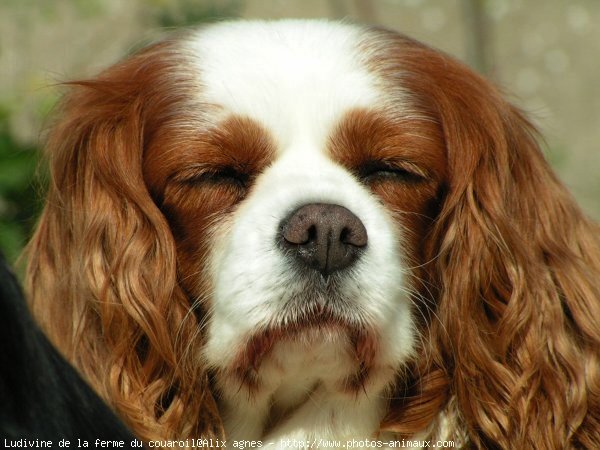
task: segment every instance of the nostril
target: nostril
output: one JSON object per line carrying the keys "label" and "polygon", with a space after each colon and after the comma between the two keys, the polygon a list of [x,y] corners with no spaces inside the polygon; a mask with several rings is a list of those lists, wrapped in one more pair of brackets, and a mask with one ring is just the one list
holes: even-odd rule
{"label": "nostril", "polygon": [[316,235],[316,227],[306,222],[306,217],[302,215],[298,215],[289,220],[285,221],[282,227],[282,235],[285,241],[286,242],[293,245],[303,245],[313,240]]}
{"label": "nostril", "polygon": [[345,243],[343,244],[348,244],[352,245],[348,238],[350,233],[350,231],[348,228],[344,228],[341,230],[340,237],[340,242]]}
{"label": "nostril", "polygon": [[366,246],[368,241],[366,229],[360,220],[354,215],[349,226],[343,228],[340,233],[340,241],[342,244],[351,245],[355,247],[362,247]]}
{"label": "nostril", "polygon": [[317,229],[316,225],[312,225],[308,228],[308,232],[307,241],[305,242],[310,242],[316,240],[317,238]]}

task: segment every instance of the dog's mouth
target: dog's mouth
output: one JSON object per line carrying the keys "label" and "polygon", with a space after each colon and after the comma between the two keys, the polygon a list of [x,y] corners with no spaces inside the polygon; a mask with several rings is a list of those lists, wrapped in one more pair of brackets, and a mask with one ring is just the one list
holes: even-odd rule
{"label": "dog's mouth", "polygon": [[230,372],[244,385],[250,388],[258,388],[260,383],[260,370],[263,363],[273,351],[277,344],[283,342],[303,342],[307,347],[329,339],[344,340],[351,358],[355,361],[356,371],[347,378],[344,382],[348,389],[353,389],[363,383],[367,378],[377,353],[379,339],[375,330],[368,326],[355,314],[350,314],[338,305],[316,301],[307,303],[301,308],[290,308],[279,317],[275,318],[266,326],[249,335],[229,368]]}

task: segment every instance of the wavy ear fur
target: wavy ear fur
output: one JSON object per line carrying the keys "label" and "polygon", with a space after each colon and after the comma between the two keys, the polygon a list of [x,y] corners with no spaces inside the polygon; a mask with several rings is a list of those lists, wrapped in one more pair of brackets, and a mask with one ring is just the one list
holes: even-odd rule
{"label": "wavy ear fur", "polygon": [[467,428],[467,441],[480,448],[600,448],[600,264],[600,235],[598,226],[586,218],[552,172],[539,150],[534,130],[521,113],[504,101],[493,86],[450,58],[402,38],[402,50],[398,50],[398,81],[414,95],[416,100],[440,126],[440,132],[446,143],[450,178],[429,248],[431,283],[437,287],[436,310],[431,322],[423,360],[415,372],[420,378],[413,388],[413,396],[393,406],[383,426],[404,433],[432,423],[440,406],[446,403],[451,416],[454,409],[455,438],[460,438],[459,428]]}
{"label": "wavy ear fur", "polygon": [[[144,439],[219,436],[222,431],[206,376],[199,363],[200,339],[197,318],[177,282],[175,245],[167,223],[147,191],[142,176],[142,158],[148,139],[175,107],[182,108],[191,81],[178,74],[179,56],[168,41],[154,46],[92,80],[72,83],[72,91],[63,104],[61,120],[51,132],[46,150],[51,176],[47,202],[35,234],[28,248],[29,263],[26,282],[33,312],[53,341],[101,395],[117,410],[139,437]],[[170,98],[157,95],[171,91]]]}

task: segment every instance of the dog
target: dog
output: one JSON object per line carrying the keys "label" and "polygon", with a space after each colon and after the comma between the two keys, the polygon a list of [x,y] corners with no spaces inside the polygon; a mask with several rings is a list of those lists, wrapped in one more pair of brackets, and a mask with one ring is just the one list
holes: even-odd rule
{"label": "dog", "polygon": [[27,288],[34,313],[52,340],[140,438],[224,437],[281,446],[294,440],[316,448],[369,438],[386,445],[401,439],[442,439],[477,448],[598,448],[600,444],[600,247],[598,226],[585,216],[542,158],[535,131],[522,112],[504,100],[496,87],[451,57],[395,32],[352,24],[315,20],[222,22],[165,38],[90,79],[72,83],[47,142],[51,179],[46,205],[29,248]]}

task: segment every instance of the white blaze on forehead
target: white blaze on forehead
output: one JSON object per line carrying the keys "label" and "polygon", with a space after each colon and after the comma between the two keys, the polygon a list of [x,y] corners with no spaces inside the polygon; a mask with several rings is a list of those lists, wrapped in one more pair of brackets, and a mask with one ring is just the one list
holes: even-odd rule
{"label": "white blaze on forehead", "polygon": [[280,150],[298,147],[298,143],[310,144],[301,146],[305,149],[323,149],[332,126],[351,108],[372,106],[379,96],[373,76],[361,62],[359,45],[365,29],[353,25],[323,21],[285,20],[273,22],[254,21],[250,22],[227,22],[210,26],[197,32],[188,44],[196,60],[202,100],[224,107],[226,112],[252,117],[263,124],[274,136]]}

